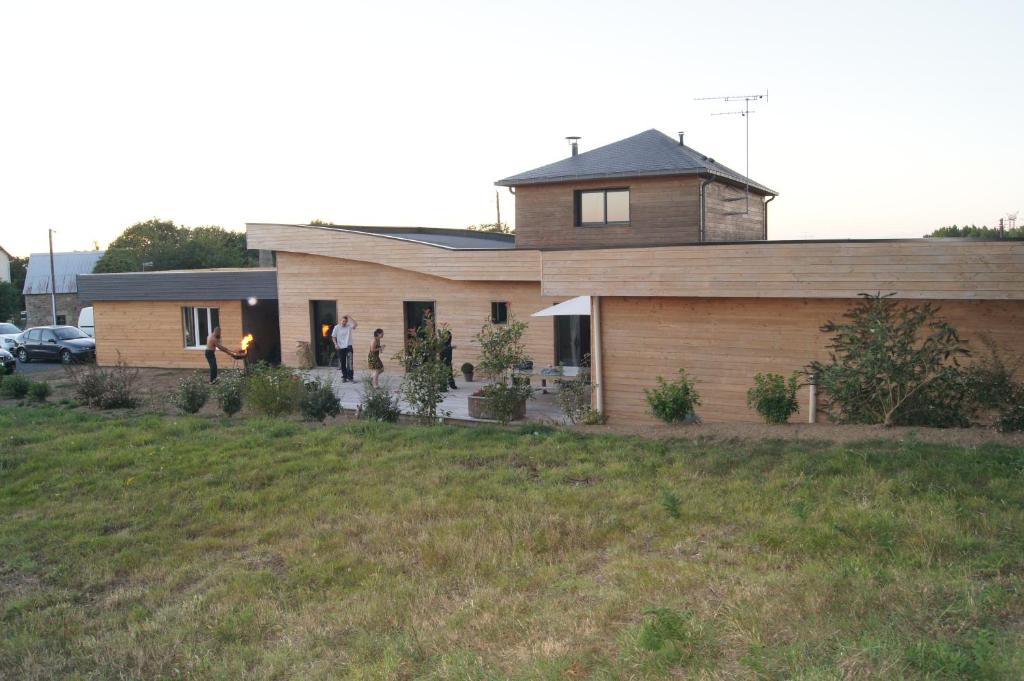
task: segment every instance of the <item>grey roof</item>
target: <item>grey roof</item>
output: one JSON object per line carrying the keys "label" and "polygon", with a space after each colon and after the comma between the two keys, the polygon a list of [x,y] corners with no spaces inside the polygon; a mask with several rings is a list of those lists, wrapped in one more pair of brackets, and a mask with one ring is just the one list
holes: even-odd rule
{"label": "grey roof", "polygon": [[252,297],[259,299],[277,299],[277,274],[275,269],[257,268],[241,269],[219,269],[95,274],[79,275],[78,280],[79,293],[82,298],[92,301],[117,300],[240,300]]}
{"label": "grey roof", "polygon": [[[104,251],[74,252],[54,253],[53,258],[56,286],[55,293],[77,293],[76,277],[80,274],[88,274],[92,272],[100,258],[104,255]],[[29,259],[23,291],[25,295],[51,293],[50,253],[32,253]]]}
{"label": "grey roof", "polygon": [[476,231],[465,229],[410,227],[392,227],[333,225],[302,225],[309,228],[364,234],[424,244],[452,250],[490,250],[513,249],[515,245],[515,235]]}
{"label": "grey roof", "polygon": [[749,182],[751,188],[761,193],[774,195],[778,192],[753,181],[691,148],[680,144],[677,140],[655,129],[651,129],[628,138],[531,170],[500,180],[494,184],[501,186],[513,186],[590,179],[675,175],[709,175],[742,186]]}

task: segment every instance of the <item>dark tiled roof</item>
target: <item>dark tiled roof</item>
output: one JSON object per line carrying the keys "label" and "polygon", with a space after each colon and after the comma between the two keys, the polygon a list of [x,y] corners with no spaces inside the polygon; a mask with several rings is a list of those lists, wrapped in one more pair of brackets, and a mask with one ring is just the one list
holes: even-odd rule
{"label": "dark tiled roof", "polygon": [[277,282],[276,269],[239,268],[228,269],[217,269],[119,273],[78,275],[77,280],[78,293],[83,299],[91,301],[118,300],[223,300],[255,298],[260,299],[277,299]]}
{"label": "dark tiled roof", "polygon": [[[500,180],[496,184],[500,186],[513,186],[590,179],[670,175],[709,174],[739,185],[747,183],[747,178],[693,149],[679,144],[677,140],[655,129],[651,129],[634,136],[531,170]],[[749,186],[758,192],[774,195],[778,193],[749,179]]]}
{"label": "dark tiled roof", "polygon": [[458,229],[410,227],[385,227],[338,225],[314,226],[330,230],[365,234],[415,242],[455,250],[470,250],[479,249],[490,250],[511,249],[515,247],[514,235]]}

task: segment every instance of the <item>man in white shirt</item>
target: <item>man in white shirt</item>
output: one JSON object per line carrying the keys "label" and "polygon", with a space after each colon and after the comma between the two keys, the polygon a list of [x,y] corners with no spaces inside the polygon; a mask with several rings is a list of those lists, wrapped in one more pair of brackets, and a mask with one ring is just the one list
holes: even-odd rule
{"label": "man in white shirt", "polygon": [[352,335],[358,324],[356,320],[348,315],[343,315],[332,331],[332,337],[339,359],[339,367],[343,375],[343,382],[354,382]]}

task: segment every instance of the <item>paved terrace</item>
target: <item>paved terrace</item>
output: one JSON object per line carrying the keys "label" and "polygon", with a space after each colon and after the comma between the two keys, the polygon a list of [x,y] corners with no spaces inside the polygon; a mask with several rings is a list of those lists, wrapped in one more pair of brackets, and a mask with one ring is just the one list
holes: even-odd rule
{"label": "paved terrace", "polygon": [[[341,402],[343,408],[355,410],[361,402],[362,380],[370,374],[366,371],[355,371],[355,383],[343,383],[341,373],[337,368],[327,367],[318,367],[304,372],[307,376],[320,378],[330,383]],[[492,422],[471,418],[468,413],[468,396],[486,384],[482,381],[467,382],[456,376],[457,388],[446,393],[442,402],[439,406],[439,410],[449,413],[448,418],[461,421],[482,422]],[[527,401],[526,420],[559,423],[567,423],[549,389],[549,394],[544,394],[537,390],[533,399]],[[380,378],[381,385],[388,387],[397,394],[402,375],[385,373]],[[403,414],[413,414],[412,409],[404,400],[400,400],[400,408]]]}

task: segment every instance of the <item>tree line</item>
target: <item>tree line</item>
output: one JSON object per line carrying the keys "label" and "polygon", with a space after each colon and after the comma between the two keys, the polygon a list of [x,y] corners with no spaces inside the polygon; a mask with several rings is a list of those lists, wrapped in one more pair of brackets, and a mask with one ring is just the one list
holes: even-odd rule
{"label": "tree line", "polygon": [[1010,229],[1001,229],[997,227],[992,227],[971,225],[959,226],[955,225],[941,227],[926,235],[926,237],[964,238],[997,239],[1024,240],[1024,228],[1018,227]]}

